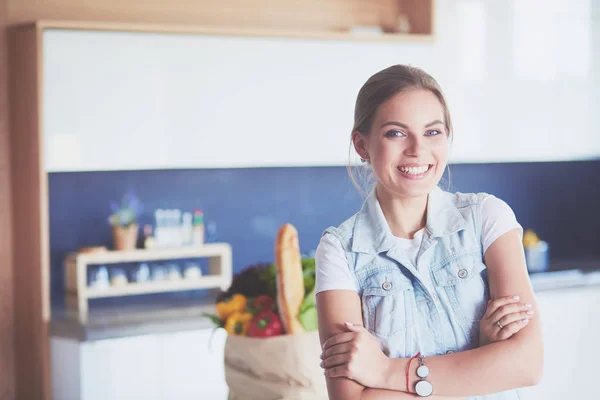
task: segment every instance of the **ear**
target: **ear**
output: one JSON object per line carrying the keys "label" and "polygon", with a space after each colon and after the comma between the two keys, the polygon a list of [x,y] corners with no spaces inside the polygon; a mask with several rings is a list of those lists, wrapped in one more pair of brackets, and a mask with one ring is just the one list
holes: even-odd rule
{"label": "ear", "polygon": [[364,159],[368,159],[368,144],[366,138],[363,134],[358,131],[354,131],[352,135],[352,139],[355,150],[360,158]]}

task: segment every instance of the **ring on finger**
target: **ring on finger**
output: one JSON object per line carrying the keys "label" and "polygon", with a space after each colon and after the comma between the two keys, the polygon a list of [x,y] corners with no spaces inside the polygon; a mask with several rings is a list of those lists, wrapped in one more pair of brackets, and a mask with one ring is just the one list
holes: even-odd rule
{"label": "ring on finger", "polygon": [[501,323],[499,319],[496,324],[497,324],[500,329],[502,330],[504,327]]}

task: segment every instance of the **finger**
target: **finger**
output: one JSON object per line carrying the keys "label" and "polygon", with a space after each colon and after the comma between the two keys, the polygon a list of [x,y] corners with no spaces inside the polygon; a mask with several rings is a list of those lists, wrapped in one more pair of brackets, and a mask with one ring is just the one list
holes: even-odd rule
{"label": "finger", "polygon": [[503,340],[507,339],[511,337],[516,333],[521,330],[528,325],[529,321],[529,319],[524,319],[517,321],[510,324],[501,329],[498,335],[499,339]]}
{"label": "finger", "polygon": [[345,364],[347,363],[350,358],[347,352],[346,354],[341,354],[328,357],[321,361],[320,366],[323,368],[330,368]]}
{"label": "finger", "polygon": [[325,376],[332,378],[337,377],[346,377],[350,379],[352,379],[349,372],[350,372],[347,364],[342,365],[331,368],[329,368],[324,371]]}
{"label": "finger", "polygon": [[339,344],[351,341],[355,336],[357,334],[354,332],[347,332],[343,333],[337,334],[328,339],[324,342],[322,346],[322,350],[325,351],[326,349]]}
{"label": "finger", "polygon": [[360,324],[353,324],[349,322],[345,322],[345,325],[350,331],[359,333],[360,332],[364,331],[366,329]]}
{"label": "finger", "polygon": [[497,321],[506,316],[512,313],[516,313],[532,309],[532,305],[527,303],[528,304],[520,303],[514,303],[512,304],[508,304],[501,306],[491,315],[490,320]]}
{"label": "finger", "polygon": [[514,322],[520,321],[524,319],[528,319],[532,318],[534,314],[534,310],[527,310],[529,311],[516,312],[508,314],[503,317],[499,319],[500,323],[502,326],[506,326]]}
{"label": "finger", "polygon": [[331,356],[338,354],[342,354],[351,352],[355,347],[356,346],[355,341],[351,341],[330,347],[321,354],[321,358],[324,359]]}
{"label": "finger", "polygon": [[489,301],[488,303],[488,307],[484,315],[483,319],[489,319],[496,310],[500,307],[507,304],[515,303],[519,301],[519,296],[508,296]]}

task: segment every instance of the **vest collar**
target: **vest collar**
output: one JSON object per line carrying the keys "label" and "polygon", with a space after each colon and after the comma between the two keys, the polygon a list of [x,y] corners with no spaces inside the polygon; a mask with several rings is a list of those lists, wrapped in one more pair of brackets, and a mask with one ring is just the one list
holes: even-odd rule
{"label": "vest collar", "polygon": [[[371,254],[376,254],[390,250],[395,244],[393,235],[376,196],[376,192],[374,188],[363,204],[357,215],[353,230],[353,236],[352,251]],[[426,233],[432,238],[446,236],[466,228],[466,221],[453,202],[450,195],[436,186],[428,195],[427,210]]]}

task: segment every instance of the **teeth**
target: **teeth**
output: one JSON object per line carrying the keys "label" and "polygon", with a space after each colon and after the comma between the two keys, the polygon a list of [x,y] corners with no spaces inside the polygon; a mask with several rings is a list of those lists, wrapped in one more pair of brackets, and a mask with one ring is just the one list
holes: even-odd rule
{"label": "teeth", "polygon": [[425,166],[417,167],[400,167],[400,171],[404,173],[407,173],[413,175],[417,175],[425,173],[429,169],[429,165]]}

